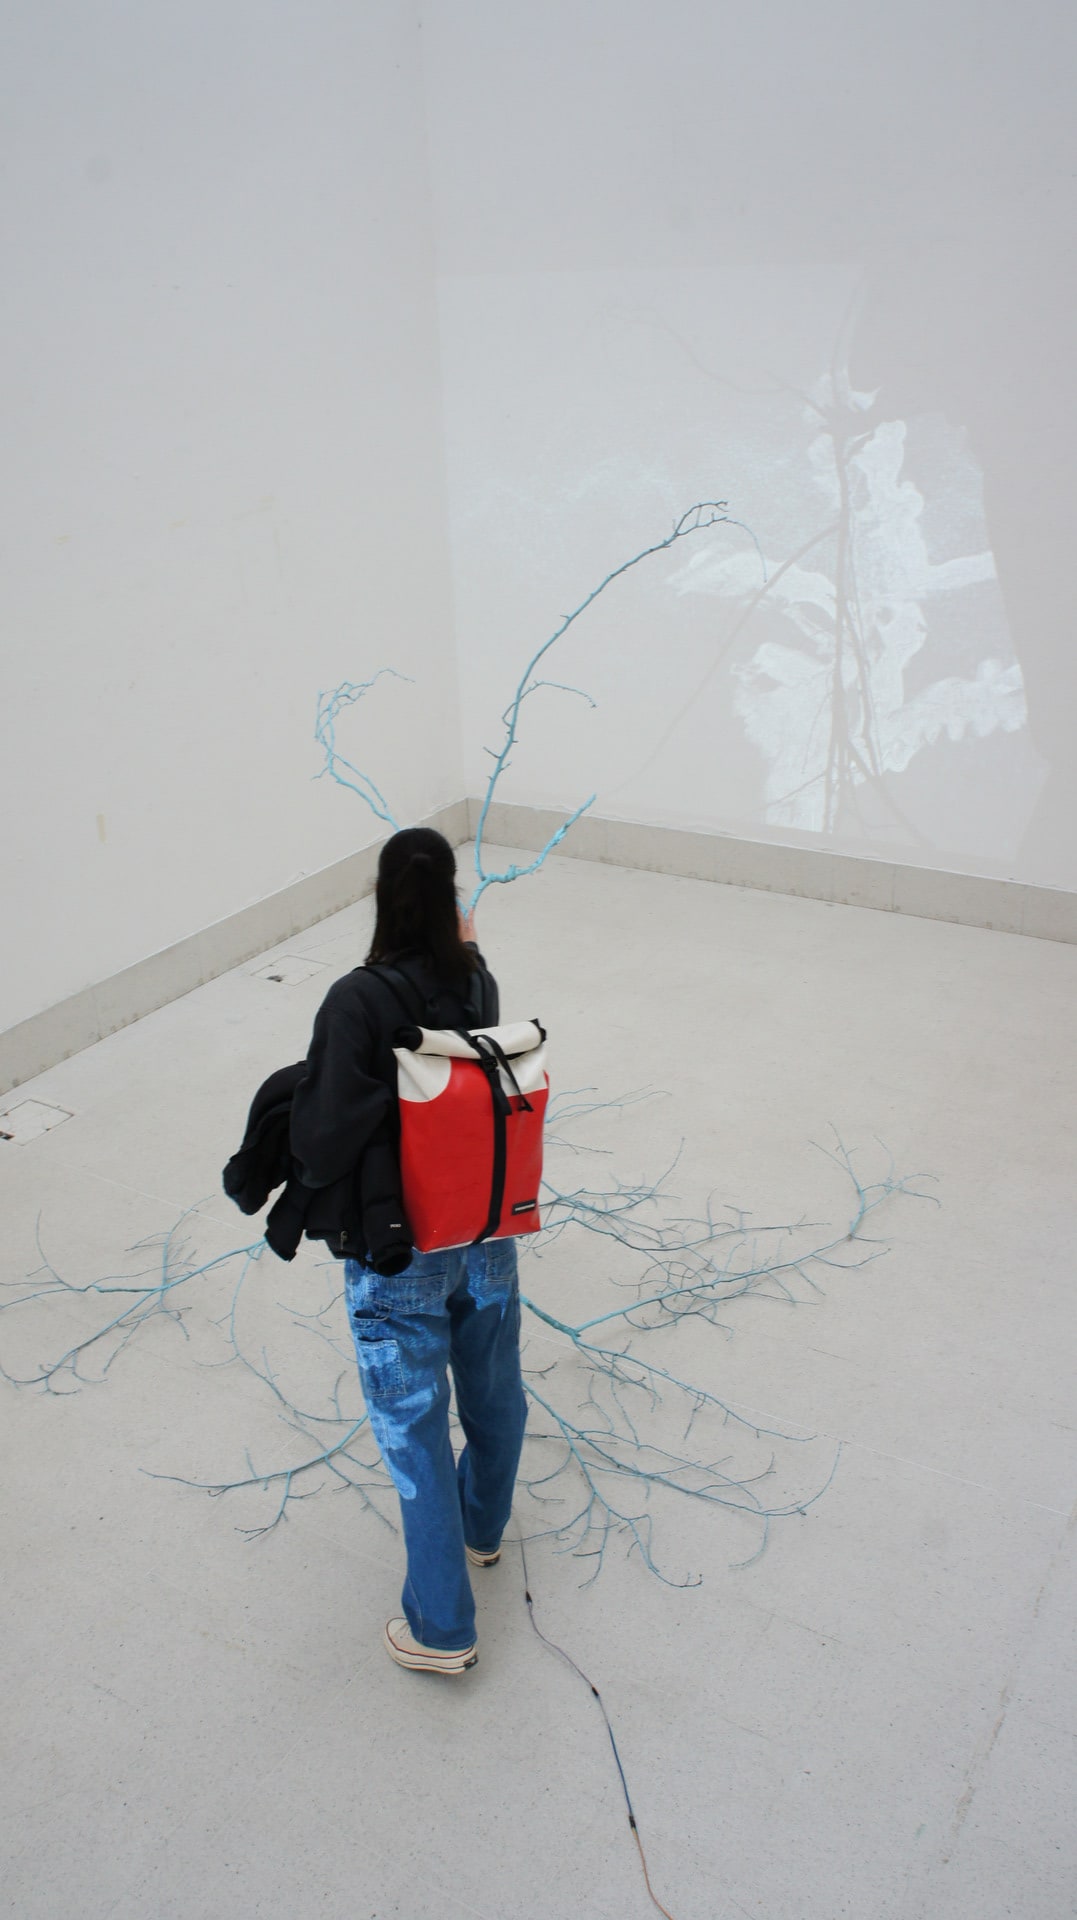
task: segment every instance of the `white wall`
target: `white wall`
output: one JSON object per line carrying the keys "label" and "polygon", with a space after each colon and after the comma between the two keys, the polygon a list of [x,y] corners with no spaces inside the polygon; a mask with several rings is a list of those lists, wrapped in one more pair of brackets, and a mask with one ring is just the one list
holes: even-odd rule
{"label": "white wall", "polygon": [[1077,667],[1070,594],[1077,376],[1073,346],[1076,18],[1069,5],[923,0],[899,7],[848,0],[773,0],[740,9],[703,0],[516,3],[440,0],[428,12],[426,72],[438,243],[452,546],[469,786],[485,776],[480,745],[498,743],[497,717],[528,654],[610,569],[668,531],[676,514],[699,498],[723,497],[759,537],[772,585],[753,611],[761,563],[743,533],[700,536],[621,581],[548,659],[543,671],[593,694],[597,711],[562,694],[538,694],[501,798],[574,805],[597,785],[600,811],[1077,889]]}
{"label": "white wall", "polygon": [[381,829],[360,803],[323,780],[312,736],[317,690],[392,664],[419,684],[385,683],[340,738],[378,779],[403,823],[462,793],[447,576],[429,191],[414,7],[397,0],[223,0],[44,0],[8,11],[1,65],[6,133],[5,533],[8,585],[3,651],[4,929],[0,1029],[376,839]]}
{"label": "white wall", "polygon": [[527,655],[608,571],[661,535],[694,499],[722,496],[759,537],[771,583],[745,533],[701,536],[629,575],[586,616],[544,671],[595,696],[537,695],[502,798],[572,805],[595,787],[604,812],[1077,888],[1077,673],[1069,589],[1076,385],[1071,347],[1075,14],[1063,5],[771,0],[739,11],[707,1],[432,0],[308,0],[46,0],[8,12],[0,64],[4,94],[7,618],[3,637],[3,1028],[373,841],[378,823],[316,773],[315,693],[393,664],[417,684],[383,683],[341,736],[407,821],[481,783],[500,713]]}

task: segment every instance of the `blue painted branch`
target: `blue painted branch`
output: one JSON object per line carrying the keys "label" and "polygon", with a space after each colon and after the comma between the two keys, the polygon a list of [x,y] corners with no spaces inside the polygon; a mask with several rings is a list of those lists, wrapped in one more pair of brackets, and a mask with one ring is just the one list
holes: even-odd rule
{"label": "blue painted branch", "polygon": [[505,738],[501,749],[493,754],[494,766],[487,784],[474,842],[474,862],[477,881],[468,906],[473,910],[488,885],[502,884],[536,871],[579,818],[594,804],[595,794],[582,804],[550,839],[535,861],[523,868],[510,867],[502,873],[488,873],[483,867],[482,848],[490,807],[516,741],[521,706],[534,687],[533,676],[538,665],[568,630],[614,582],[649,558],[672,547],[679,539],[720,524],[741,525],[728,514],[726,502],[699,502],[680,517],[668,537],[649,546],[609,572],[574,610],[564,616],[555,631],[532,656],[503,715]]}
{"label": "blue painted branch", "polygon": [[341,712],[361,700],[379,680],[386,676],[410,682],[410,677],[388,667],[382,667],[365,683],[346,682],[328,692],[319,692],[315,736],[325,756],[325,763],[315,778],[329,777],[358,796],[375,814],[395,831],[399,825],[383,794],[370,776],[359,769],[336,749],[336,722]]}

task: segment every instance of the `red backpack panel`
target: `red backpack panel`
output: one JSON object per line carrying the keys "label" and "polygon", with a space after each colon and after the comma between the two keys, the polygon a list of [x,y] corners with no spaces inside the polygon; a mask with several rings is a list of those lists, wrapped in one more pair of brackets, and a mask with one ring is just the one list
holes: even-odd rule
{"label": "red backpack panel", "polygon": [[472,1244],[489,1238],[520,1235],[538,1230],[544,1120],[549,1088],[544,1029],[535,1021],[470,1031],[417,1029],[422,1037],[417,1047],[395,1046],[400,1107],[400,1154],[404,1204],[416,1248],[424,1252]]}

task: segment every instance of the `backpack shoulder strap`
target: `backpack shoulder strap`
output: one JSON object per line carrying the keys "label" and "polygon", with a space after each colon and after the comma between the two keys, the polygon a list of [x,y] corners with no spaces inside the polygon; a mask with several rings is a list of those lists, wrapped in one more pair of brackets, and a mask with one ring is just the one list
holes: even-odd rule
{"label": "backpack shoulder strap", "polygon": [[[405,1012],[409,1023],[421,1026],[439,1024],[427,1018],[431,1004],[419,983],[401,966],[392,966],[382,963],[367,964],[365,970],[383,983],[392,993]],[[492,980],[484,965],[480,965],[469,976],[464,1000],[465,1024],[470,1027],[479,1027],[496,1023],[496,1006],[491,990]]]}
{"label": "backpack shoulder strap", "polygon": [[469,974],[465,1003],[468,1026],[478,1027],[491,1024],[489,1008],[487,1004],[487,981],[489,977],[483,967],[477,967]]}
{"label": "backpack shoulder strap", "polygon": [[[423,987],[403,965],[394,966],[383,963],[368,963],[364,970],[385,986],[395,999],[409,1025],[429,1028],[456,1027],[456,1019],[447,1016],[447,1010],[438,1004],[437,996],[429,999]],[[483,961],[470,974],[460,1001],[463,1012],[462,1027],[470,1029],[496,1026],[499,1019],[499,998],[496,983]]]}

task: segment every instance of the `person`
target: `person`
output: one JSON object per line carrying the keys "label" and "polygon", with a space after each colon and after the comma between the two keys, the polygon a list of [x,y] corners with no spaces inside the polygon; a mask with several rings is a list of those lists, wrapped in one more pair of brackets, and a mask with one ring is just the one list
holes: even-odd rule
{"label": "person", "polygon": [[[502,1238],[431,1254],[413,1249],[401,1271],[379,1273],[367,1246],[345,1261],[345,1298],[370,1424],[399,1498],[407,1563],[401,1615],[386,1622],[385,1645],[391,1658],[405,1668],[459,1675],[477,1662],[475,1607],[468,1569],[496,1565],[511,1506],[526,1417],[519,1353],[520,1309],[515,1241]],[[290,1147],[305,1186],[321,1189],[338,1180],[365,1144],[400,1137],[392,1032],[409,1018],[393,985],[373,969],[389,967],[403,994],[424,1005],[424,1027],[494,1026],[499,1018],[498,989],[476,945],[473,921],[457,906],[455,856],[447,840],[431,828],[410,828],[394,834],[381,851],[376,886],[376,924],[366,964],[333,985],[316,1018],[310,1051],[291,1104]],[[450,1372],[465,1445],[455,1461],[450,1430]]]}

